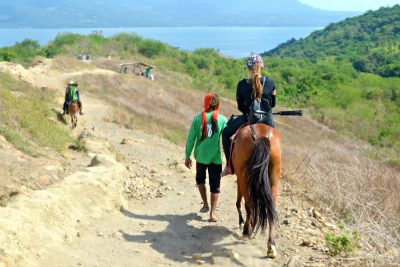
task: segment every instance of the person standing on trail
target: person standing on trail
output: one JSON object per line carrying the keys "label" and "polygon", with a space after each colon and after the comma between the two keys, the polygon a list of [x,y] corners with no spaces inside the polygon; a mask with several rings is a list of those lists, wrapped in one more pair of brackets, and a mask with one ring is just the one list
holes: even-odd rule
{"label": "person standing on trail", "polygon": [[68,114],[68,106],[69,106],[71,102],[77,102],[78,104],[79,111],[80,115],[84,115],[84,113],[82,111],[82,103],[80,99],[80,94],[77,82],[71,80],[71,81],[68,82],[65,93],[65,99],[63,107],[63,115]]}
{"label": "person standing on trail", "polygon": [[[191,154],[194,146],[194,155],[196,162],[196,183],[203,202],[203,206],[200,211],[204,213],[210,211],[210,221],[215,222],[217,221],[216,212],[216,207],[220,190],[220,175],[222,168],[222,164],[220,146],[220,138],[222,131],[226,125],[227,119],[223,116],[218,114],[219,105],[219,99],[218,95],[209,92],[204,98],[204,111],[194,117],[187,139],[185,153],[185,166],[190,169],[192,166]],[[210,191],[211,193],[211,211],[208,204],[205,182],[207,170],[208,170]]]}
{"label": "person standing on trail", "polygon": [[[227,164],[224,170],[220,175],[223,176],[233,173],[229,162],[230,160],[231,138],[243,124],[263,123],[275,128],[272,111],[272,108],[275,107],[276,89],[273,80],[269,77],[262,76],[261,72],[264,67],[264,63],[262,58],[260,55],[252,53],[246,62],[247,67],[251,76],[249,79],[242,79],[237,86],[236,98],[239,111],[241,111],[242,115],[230,119],[226,127],[222,133],[222,142]],[[254,114],[255,113],[263,115],[248,116]],[[256,109],[254,103],[259,103]],[[261,116],[256,119],[255,116]]]}
{"label": "person standing on trail", "polygon": [[154,76],[155,75],[151,74],[151,68],[149,67],[147,67],[145,73],[145,77],[151,80],[154,80]]}

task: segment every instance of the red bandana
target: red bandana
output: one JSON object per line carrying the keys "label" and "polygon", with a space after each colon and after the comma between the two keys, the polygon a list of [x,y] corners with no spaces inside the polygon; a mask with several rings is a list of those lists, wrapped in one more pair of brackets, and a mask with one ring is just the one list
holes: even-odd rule
{"label": "red bandana", "polygon": [[[203,136],[205,137],[208,135],[206,126],[207,122],[206,114],[210,109],[210,105],[215,95],[212,93],[208,93],[204,98],[204,110],[202,113],[202,128]],[[216,124],[218,120],[218,116],[219,102],[218,105],[217,105],[212,113],[212,119]]]}

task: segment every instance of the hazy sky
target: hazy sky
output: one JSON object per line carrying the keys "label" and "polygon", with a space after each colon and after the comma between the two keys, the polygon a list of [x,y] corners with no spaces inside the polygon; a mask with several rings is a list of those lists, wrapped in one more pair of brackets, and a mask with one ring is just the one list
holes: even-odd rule
{"label": "hazy sky", "polygon": [[326,10],[330,10],[353,11],[360,11],[375,10],[382,6],[392,6],[396,4],[400,4],[400,0],[298,0],[301,2],[312,6],[318,8]]}

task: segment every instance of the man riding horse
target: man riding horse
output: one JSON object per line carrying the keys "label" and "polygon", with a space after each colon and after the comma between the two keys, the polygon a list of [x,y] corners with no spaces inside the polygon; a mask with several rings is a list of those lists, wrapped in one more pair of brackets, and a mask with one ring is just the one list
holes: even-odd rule
{"label": "man riding horse", "polygon": [[71,81],[68,82],[65,93],[65,100],[63,106],[63,115],[68,114],[68,106],[73,102],[77,102],[79,109],[79,114],[81,115],[85,114],[82,111],[82,103],[80,99],[80,94],[77,82],[71,80]]}

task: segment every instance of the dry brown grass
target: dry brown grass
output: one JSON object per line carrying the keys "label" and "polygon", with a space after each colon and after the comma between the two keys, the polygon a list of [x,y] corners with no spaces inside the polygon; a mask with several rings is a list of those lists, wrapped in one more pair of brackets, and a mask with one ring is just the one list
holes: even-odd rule
{"label": "dry brown grass", "polygon": [[[202,111],[202,105],[204,92],[199,92],[192,89],[175,84],[171,84],[170,80],[176,80],[177,77],[164,76],[162,80],[151,81],[145,78],[130,74],[120,74],[116,73],[116,75],[108,75],[86,74],[79,77],[81,90],[83,94],[88,91],[97,97],[106,100],[114,105],[113,114],[110,114],[109,120],[122,125],[127,128],[144,130],[145,132],[158,135],[180,145],[184,145],[186,141],[186,136],[194,116]],[[231,114],[235,109],[232,101],[226,100],[221,100],[221,114]]]}
{"label": "dry brown grass", "polygon": [[363,246],[360,253],[364,255],[368,260],[379,259],[383,261],[396,262],[396,256],[400,249],[400,226],[399,222],[400,206],[400,176],[397,170],[367,157],[365,150],[366,145],[355,141],[337,136],[331,131],[311,122],[306,118],[301,119],[287,118],[278,127],[287,143],[284,147],[284,177],[289,180],[303,192],[305,196],[321,209],[332,213],[347,226],[361,233]]}
{"label": "dry brown grass", "polygon": [[59,70],[60,70],[64,72],[70,72],[86,70],[92,70],[96,67],[83,61],[78,60],[72,57],[60,56],[56,56],[52,61],[52,66],[51,64],[52,69]]}

